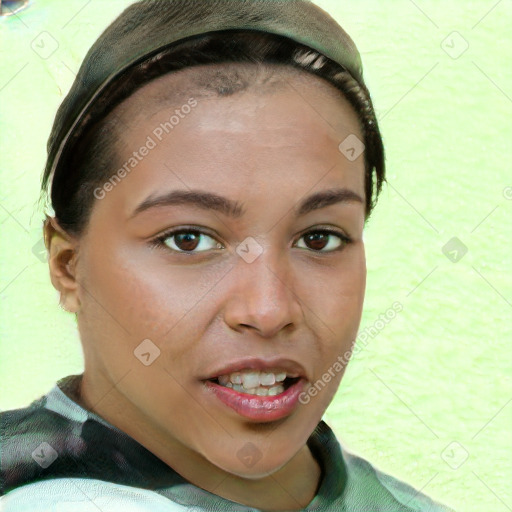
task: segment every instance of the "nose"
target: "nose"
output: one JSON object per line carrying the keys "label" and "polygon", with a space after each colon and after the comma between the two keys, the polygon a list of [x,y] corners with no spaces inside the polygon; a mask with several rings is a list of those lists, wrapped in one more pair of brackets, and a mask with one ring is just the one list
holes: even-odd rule
{"label": "nose", "polygon": [[232,285],[229,290],[230,298],[225,311],[225,321],[233,329],[240,332],[246,329],[255,330],[261,337],[270,338],[277,336],[280,331],[286,329],[291,332],[298,326],[303,314],[300,299],[295,292],[296,286],[296,277],[288,259],[274,250],[267,248],[255,260],[249,263],[242,258],[238,259],[236,265],[232,272]]}

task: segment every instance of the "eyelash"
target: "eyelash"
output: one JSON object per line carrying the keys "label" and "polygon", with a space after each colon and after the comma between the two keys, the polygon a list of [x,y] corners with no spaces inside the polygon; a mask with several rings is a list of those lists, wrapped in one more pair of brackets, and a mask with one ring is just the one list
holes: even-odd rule
{"label": "eyelash", "polygon": [[[209,251],[201,251],[197,252],[189,251],[178,251],[169,247],[165,242],[166,240],[174,235],[185,234],[205,235],[215,240],[215,237],[195,227],[188,227],[183,227],[169,230],[156,237],[150,241],[150,246],[157,248],[163,248],[179,254],[187,254],[192,255],[205,253]],[[319,254],[328,254],[340,252],[349,244],[353,242],[353,240],[340,231],[327,228],[317,228],[304,233],[298,238],[300,239],[309,234],[314,233],[333,235],[337,237],[341,240],[342,244],[340,247],[327,251],[310,249],[306,248],[306,250]]]}

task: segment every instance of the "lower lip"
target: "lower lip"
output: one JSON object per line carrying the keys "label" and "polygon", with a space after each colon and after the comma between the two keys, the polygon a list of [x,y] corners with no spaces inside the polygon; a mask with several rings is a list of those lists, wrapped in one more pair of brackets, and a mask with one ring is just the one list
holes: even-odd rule
{"label": "lower lip", "polygon": [[304,387],[305,379],[300,379],[281,394],[273,396],[259,396],[242,393],[210,381],[205,381],[206,386],[218,399],[237,413],[245,418],[262,422],[276,421],[290,415],[298,405],[300,395]]}

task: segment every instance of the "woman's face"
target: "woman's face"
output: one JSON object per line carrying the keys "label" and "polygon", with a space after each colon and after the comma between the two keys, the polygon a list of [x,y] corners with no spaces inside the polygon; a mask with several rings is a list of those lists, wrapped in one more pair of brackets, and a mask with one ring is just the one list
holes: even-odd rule
{"label": "woman's face", "polygon": [[[284,73],[281,87],[242,91],[226,97],[193,95],[172,104],[157,101],[158,94],[198,69],[160,78],[139,90],[117,111],[122,133],[118,148],[119,166],[111,170],[119,178],[98,190],[87,231],[80,240],[76,263],[78,323],[85,355],[84,390],[92,407],[158,455],[170,446],[181,447],[172,453],[197,454],[227,472],[251,478],[271,473],[284,466],[302,449],[333,397],[342,376],[340,364],[356,337],[362,311],[366,274],[363,234],[365,204],[363,155],[350,159],[338,148],[342,140],[363,140],[355,112],[333,87],[312,76]],[[338,200],[309,201],[314,195],[341,190]],[[320,379],[315,397],[303,392]],[[240,380],[250,392],[237,391]],[[148,108],[135,114],[135,104]]]}

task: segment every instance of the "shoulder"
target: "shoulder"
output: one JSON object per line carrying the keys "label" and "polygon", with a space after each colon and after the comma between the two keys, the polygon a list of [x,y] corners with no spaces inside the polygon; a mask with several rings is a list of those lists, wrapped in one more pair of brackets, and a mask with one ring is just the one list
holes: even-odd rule
{"label": "shoulder", "polygon": [[58,478],[49,480],[34,482],[17,488],[0,497],[0,511],[5,512],[32,512],[36,510],[44,512],[97,512],[103,510],[113,512],[185,512],[189,509],[170,500],[153,491],[87,478]]}
{"label": "shoulder", "polygon": [[409,484],[379,470],[366,460],[342,449],[343,457],[345,461],[347,470],[347,488],[358,504],[369,506],[377,504],[393,508],[384,508],[381,510],[390,510],[408,512],[454,512],[451,508],[436,502]]}
{"label": "shoulder", "polygon": [[61,427],[68,421],[63,417],[44,407],[48,398],[44,396],[36,400],[26,407],[12,410],[4,411],[0,413],[0,435],[3,443],[12,442],[34,432],[35,427],[41,431],[44,435]]}
{"label": "shoulder", "polygon": [[47,397],[42,397],[27,407],[0,413],[0,495],[4,494],[9,490],[27,481],[44,476],[43,471],[56,459],[56,454],[61,452],[72,430],[72,424],[68,419],[44,407]]}
{"label": "shoulder", "polygon": [[[182,506],[151,490],[104,480],[97,478],[108,469],[99,461],[100,471],[92,471],[85,454],[87,447],[81,434],[85,423],[74,420],[47,408],[46,394],[28,407],[0,412],[0,511],[5,512],[32,512],[36,510],[43,512],[94,512],[105,510],[116,512],[186,512]],[[104,449],[108,443],[108,431],[98,424],[87,422],[99,429],[95,437],[101,438]],[[99,459],[96,442],[95,460]]]}

